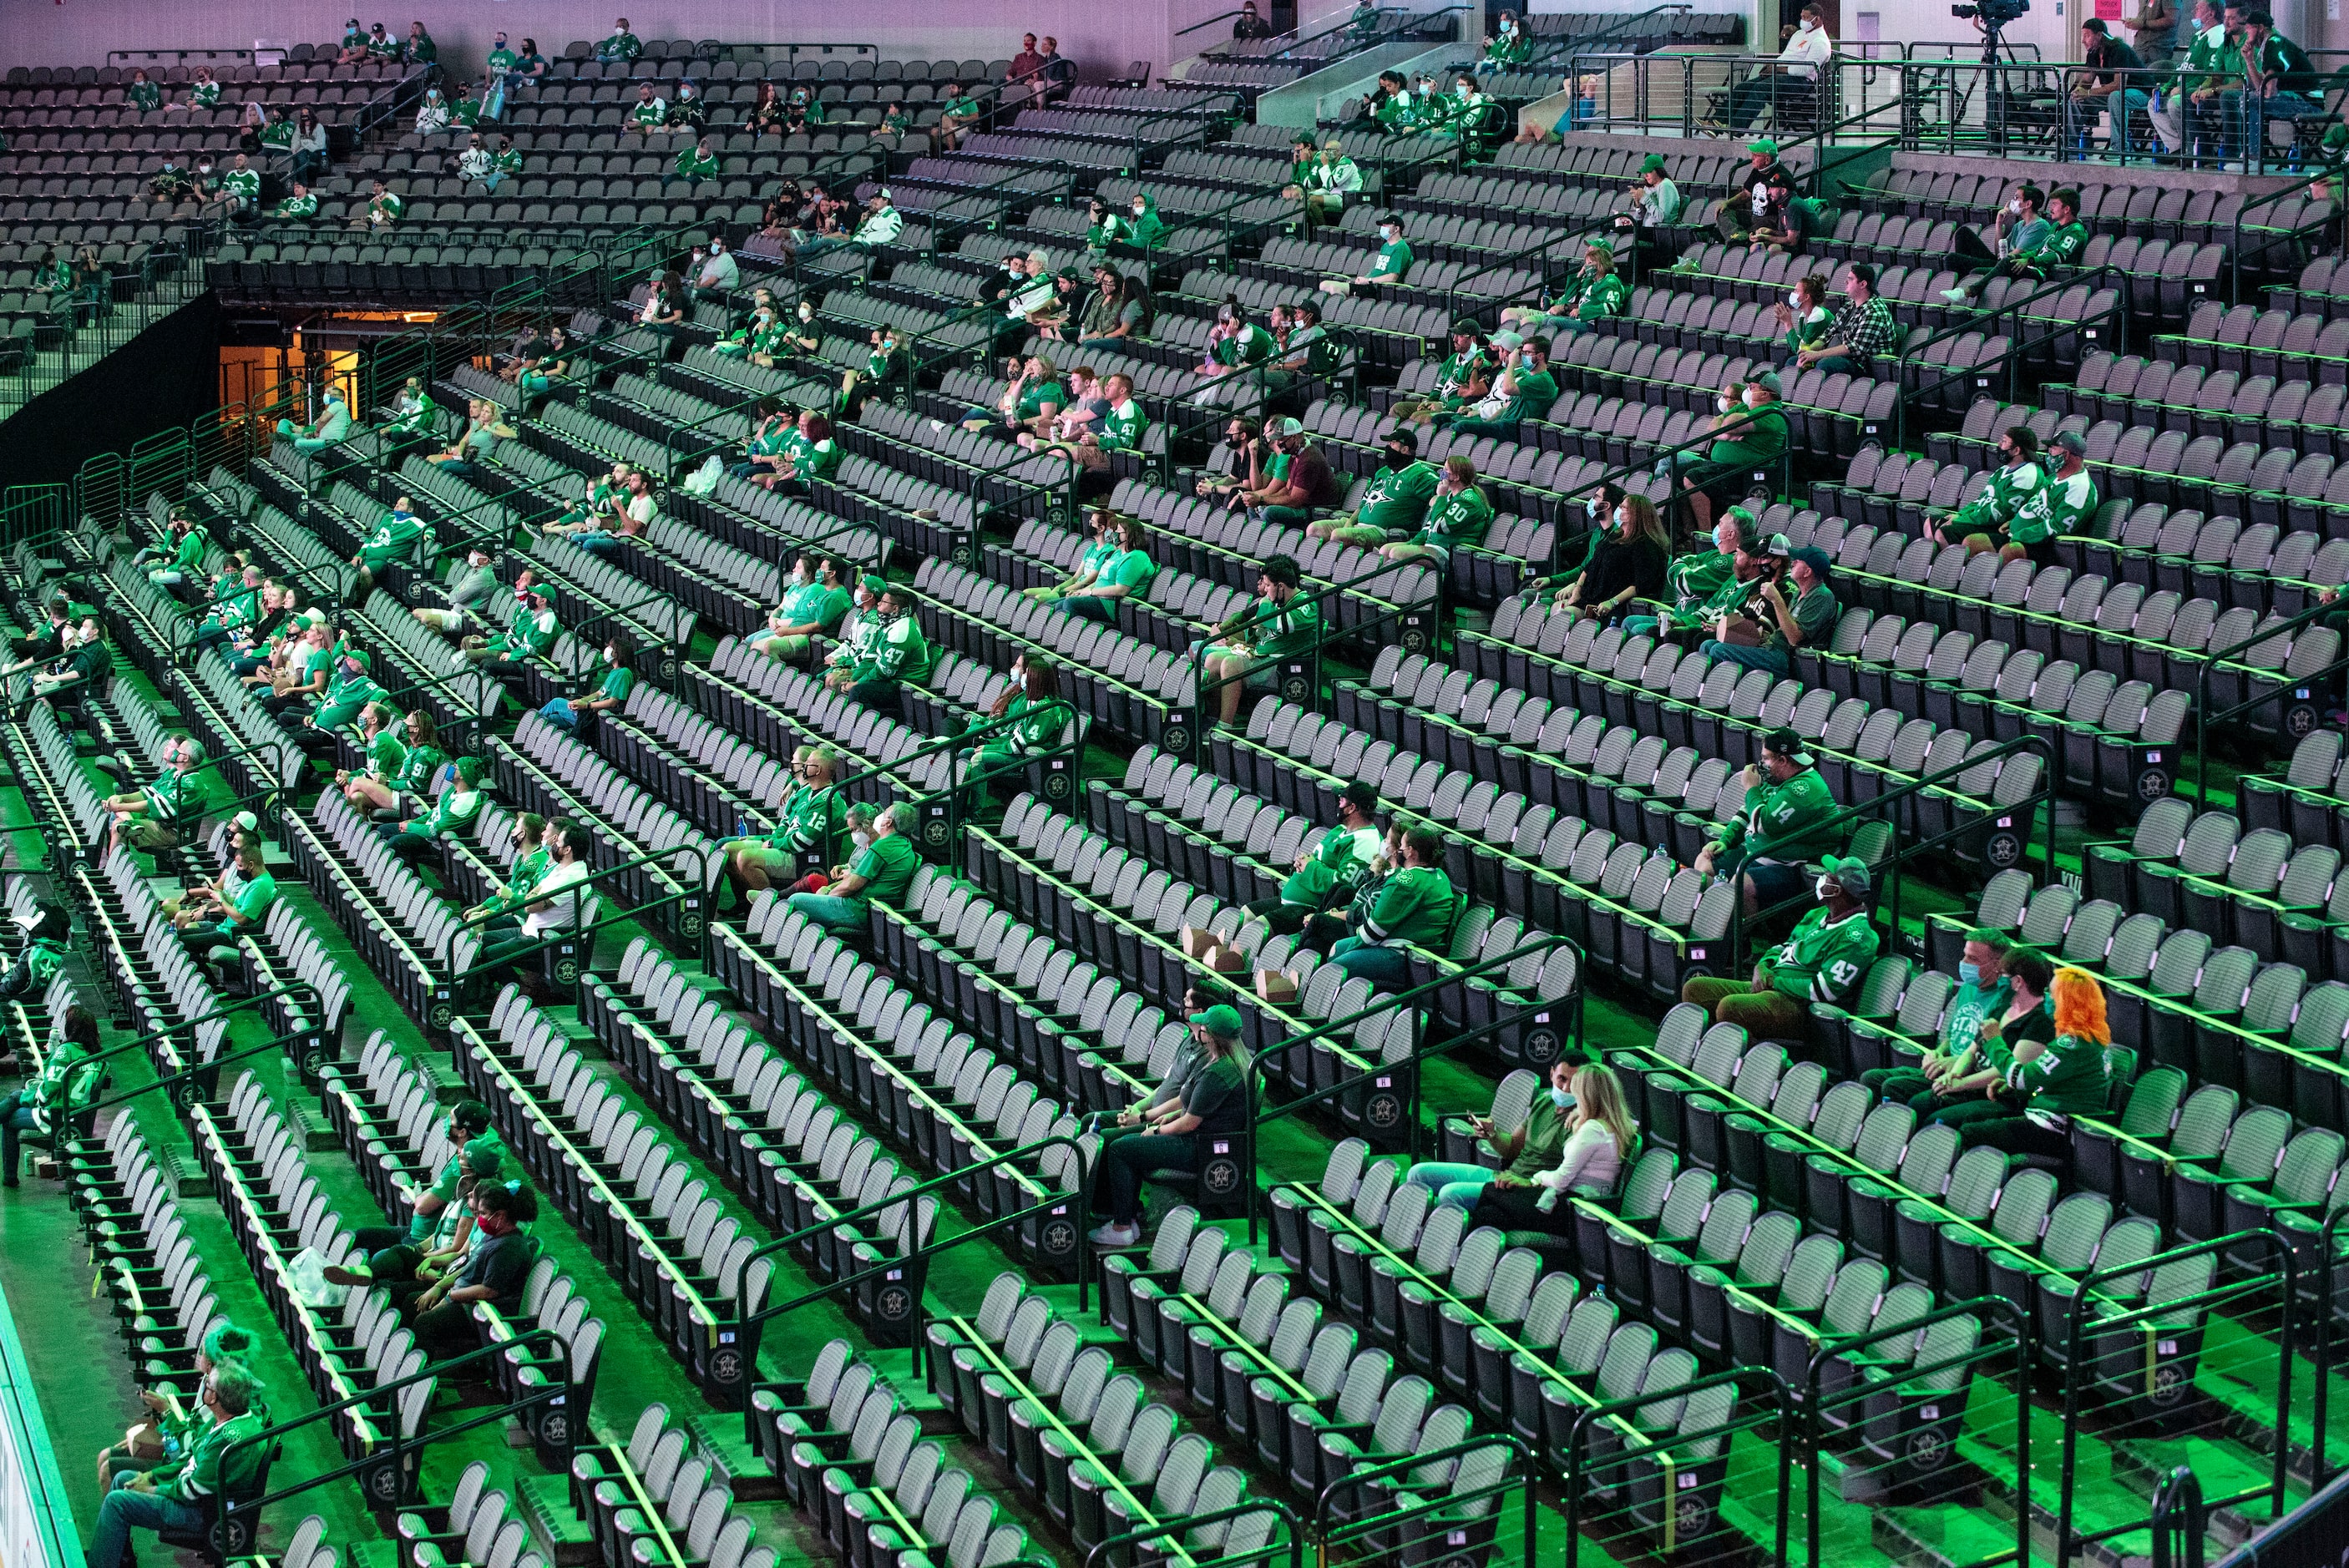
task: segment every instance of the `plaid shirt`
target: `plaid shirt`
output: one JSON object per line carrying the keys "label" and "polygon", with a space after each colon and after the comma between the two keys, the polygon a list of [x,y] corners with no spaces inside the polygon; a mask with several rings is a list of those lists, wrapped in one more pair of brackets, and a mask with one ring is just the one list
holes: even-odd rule
{"label": "plaid shirt", "polygon": [[1853,362],[1861,363],[1889,349],[1897,329],[1889,307],[1880,297],[1872,296],[1864,303],[1846,302],[1837,311],[1826,339],[1826,346],[1848,346]]}

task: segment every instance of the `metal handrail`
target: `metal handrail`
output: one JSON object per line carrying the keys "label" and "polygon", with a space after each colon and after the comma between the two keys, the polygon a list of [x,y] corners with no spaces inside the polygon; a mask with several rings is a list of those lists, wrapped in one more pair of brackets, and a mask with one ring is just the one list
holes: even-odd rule
{"label": "metal handrail", "polygon": [[[1353,1053],[1336,1044],[1338,1037],[1367,1019],[1384,1014],[1495,969],[1505,969],[1531,955],[1566,946],[1580,951],[1578,945],[1562,935],[1546,934],[1522,941],[1507,954],[1444,975],[1399,992],[1374,995],[1373,1000],[1351,1013],[1325,1021],[1304,1033],[1292,1035],[1267,1047],[1252,1057],[1243,1074],[1248,1109],[1247,1135],[1252,1142],[1258,1126],[1335,1094],[1335,1088],[1276,1106],[1268,1115],[1261,1109],[1261,1093],[1249,1080],[1268,1077],[1273,1058],[1318,1040],[1327,1040],[1349,1057]],[[1247,1212],[1251,1243],[1258,1234],[1259,1188],[1252,1176],[1247,1184]],[[1193,983],[1237,993],[1238,987],[1218,971],[1202,970]],[[1370,1064],[1396,1069],[1406,1064]],[[1417,1061],[1423,1053],[1415,1052],[1410,1061]]]}
{"label": "metal handrail", "polygon": [[[2196,769],[2195,801],[2198,811],[2207,807],[2209,798],[2207,739],[2209,724],[2215,718],[2225,718],[2261,704],[2278,700],[2279,693],[2267,693],[2248,699],[2214,717],[2208,710],[2208,683],[2212,671],[2243,653],[2276,636],[2344,611],[2344,604],[2338,603],[2316,603],[2285,619],[2257,626],[2250,635],[2204,655],[2198,668],[2194,689]],[[2256,676],[2283,676],[2282,669],[2273,672],[2255,671]],[[2327,672],[2312,672],[2312,679]],[[2328,668],[2343,667],[2340,662]]]}
{"label": "metal handrail", "polygon": [[[1816,838],[1833,830],[1841,838],[1850,827],[1878,818],[1884,807],[1943,786],[1947,781],[1998,759],[2025,752],[2040,753],[2044,763],[2040,789],[2012,810],[2012,814],[2036,813],[2044,804],[2044,859],[2050,882],[2056,875],[2053,806],[2059,774],[2055,744],[2047,734],[2033,731],[1968,757],[1942,770],[1909,780],[1858,804],[1841,809],[1807,830],[1806,836]],[[1800,893],[1756,913],[1749,923],[1741,893],[1733,908],[1727,939],[1730,969],[1733,975],[1748,960],[1745,944],[1750,926],[1813,900]],[[1896,869],[1910,857],[1976,831],[1980,822],[1970,820],[1892,852],[1873,872]],[[1901,882],[1892,880],[1892,925],[1899,930]],[[1894,825],[1897,845],[1899,828],[1896,819]]]}
{"label": "metal handrail", "polygon": [[[134,1088],[75,1108],[57,1119],[48,1139],[53,1150],[60,1150],[67,1125],[160,1090],[180,1109],[185,1112],[208,1096],[220,1070],[232,1063],[280,1051],[285,1046],[313,1043],[316,1031],[295,1031],[207,1059],[159,1077]],[[69,1070],[76,1073],[101,1057],[93,1056],[73,1065]],[[307,987],[290,985],[273,995]],[[305,1072],[303,1076],[307,1082],[315,1075]]]}

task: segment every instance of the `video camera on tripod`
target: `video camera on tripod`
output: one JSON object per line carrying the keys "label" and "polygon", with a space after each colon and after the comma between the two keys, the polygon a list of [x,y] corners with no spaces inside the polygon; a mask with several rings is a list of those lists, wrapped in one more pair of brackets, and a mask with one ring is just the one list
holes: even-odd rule
{"label": "video camera on tripod", "polygon": [[1977,5],[1956,5],[1951,6],[1951,15],[1962,19],[1971,19],[1979,16],[1986,28],[2001,27],[2019,18],[2031,9],[2030,0],[1981,0]]}

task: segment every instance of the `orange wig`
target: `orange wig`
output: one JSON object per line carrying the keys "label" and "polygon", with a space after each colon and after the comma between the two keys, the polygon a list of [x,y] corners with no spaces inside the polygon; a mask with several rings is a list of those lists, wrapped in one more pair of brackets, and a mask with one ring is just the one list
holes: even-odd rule
{"label": "orange wig", "polygon": [[2054,1006],[2054,1025],[2057,1036],[2072,1037],[2109,1046],[2111,1039],[2104,994],[2095,977],[2082,969],[2067,966],[2057,971],[2051,986]]}

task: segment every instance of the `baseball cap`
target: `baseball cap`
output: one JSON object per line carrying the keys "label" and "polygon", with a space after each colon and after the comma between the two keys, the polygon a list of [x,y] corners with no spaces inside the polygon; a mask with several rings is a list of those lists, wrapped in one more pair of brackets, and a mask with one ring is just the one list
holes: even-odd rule
{"label": "baseball cap", "polygon": [[1402,445],[1416,452],[1420,439],[1415,430],[1408,426],[1399,426],[1387,432],[1383,438],[1383,441]]}
{"label": "baseball cap", "polygon": [[1293,416],[1281,419],[1277,432],[1282,436],[1293,436],[1304,433],[1304,427],[1301,421]]}
{"label": "baseball cap", "polygon": [[1790,727],[1780,727],[1764,737],[1762,743],[1764,749],[1786,758],[1800,767],[1807,768],[1815,765],[1815,759],[1806,750],[1799,734]]}
{"label": "baseball cap", "polygon": [[1816,576],[1823,580],[1832,574],[1832,562],[1825,552],[1814,546],[1805,546],[1790,552],[1790,559],[1808,565]]}
{"label": "baseball cap", "polygon": [[1503,331],[1492,335],[1488,340],[1489,344],[1495,348],[1505,349],[1519,347],[1523,346],[1526,340],[1523,335],[1513,331]]}
{"label": "baseball cap", "polygon": [[1749,378],[1749,385],[1760,387],[1775,397],[1783,397],[1783,383],[1776,372],[1765,371]]}
{"label": "baseball cap", "polygon": [[1769,536],[1765,545],[1765,552],[1770,556],[1775,558],[1785,558],[1792,556],[1791,546],[1786,535],[1783,533],[1775,533]]}
{"label": "baseball cap", "polygon": [[1379,797],[1376,788],[1366,781],[1359,779],[1347,783],[1340,792],[1340,800],[1367,811],[1375,809]]}
{"label": "baseball cap", "polygon": [[1651,154],[1643,161],[1640,170],[1640,173],[1651,172],[1664,172],[1666,169],[1665,160],[1661,154]]}
{"label": "baseball cap", "polygon": [[887,590],[888,584],[885,577],[875,573],[866,573],[860,580],[860,586],[877,596]]}
{"label": "baseball cap", "polygon": [[1779,146],[1773,138],[1763,137],[1748,144],[1747,150],[1749,153],[1763,153],[1775,156],[1779,152]]}
{"label": "baseball cap", "polygon": [[1869,891],[1873,881],[1867,862],[1856,857],[1839,858],[1829,856],[1822,863],[1823,874],[1841,884],[1846,892],[1855,897],[1865,896]]}
{"label": "baseball cap", "polygon": [[2052,438],[2049,445],[2054,448],[2059,448],[2075,455],[2085,456],[2086,446],[2085,432],[2075,429],[2058,431]]}
{"label": "baseball cap", "polygon": [[1226,1038],[1238,1037],[1243,1027],[1243,1020],[1237,1009],[1227,1005],[1218,1004],[1189,1016],[1189,1024],[1206,1028],[1211,1034]]}

